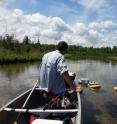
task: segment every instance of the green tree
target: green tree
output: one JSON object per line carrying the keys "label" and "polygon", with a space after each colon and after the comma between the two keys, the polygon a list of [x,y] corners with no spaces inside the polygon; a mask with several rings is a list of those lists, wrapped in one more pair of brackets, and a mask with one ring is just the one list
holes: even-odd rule
{"label": "green tree", "polygon": [[24,35],[23,43],[26,44],[30,44],[31,42],[32,41],[28,38],[27,34],[25,37]]}

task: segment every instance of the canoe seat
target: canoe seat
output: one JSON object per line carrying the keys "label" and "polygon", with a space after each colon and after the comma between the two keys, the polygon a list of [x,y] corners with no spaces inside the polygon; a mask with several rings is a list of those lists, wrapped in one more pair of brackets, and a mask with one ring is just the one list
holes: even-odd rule
{"label": "canoe seat", "polygon": [[42,119],[36,119],[31,123],[34,124],[63,124],[63,121],[55,120]]}

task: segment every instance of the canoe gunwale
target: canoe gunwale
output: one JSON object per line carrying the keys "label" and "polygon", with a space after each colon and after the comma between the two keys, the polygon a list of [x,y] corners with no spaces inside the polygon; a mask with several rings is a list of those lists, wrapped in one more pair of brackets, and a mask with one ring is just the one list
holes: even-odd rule
{"label": "canoe gunwale", "polygon": [[[77,93],[78,105],[76,109],[55,109],[49,110],[51,109],[42,110],[44,109],[38,109],[40,108],[36,109],[35,108],[33,109],[24,109],[26,108],[23,109],[15,107],[17,108],[13,108],[13,106],[9,106],[12,104],[17,100],[22,97],[26,95],[27,94],[29,94],[32,89],[33,88],[30,89],[19,95],[8,103],[9,104],[4,105],[1,109],[0,107],[0,112],[4,112],[2,113],[6,112],[4,113],[10,112],[14,112],[19,113],[17,112],[27,113],[25,112],[34,113],[76,113],[76,116],[74,118],[74,123],[72,124],[81,124],[81,102],[80,95],[81,94]],[[34,90],[45,90],[47,89],[37,88]]]}
{"label": "canoe gunwale", "polygon": [[19,95],[12,100],[2,107],[0,108],[0,112],[3,110],[8,106],[14,102],[21,97],[27,93],[31,91],[32,88]]}
{"label": "canoe gunwale", "polygon": [[78,109],[77,107],[78,110],[77,115],[76,115],[74,124],[81,124],[81,119],[82,121],[81,114],[81,102],[80,93],[77,93],[78,103]]}

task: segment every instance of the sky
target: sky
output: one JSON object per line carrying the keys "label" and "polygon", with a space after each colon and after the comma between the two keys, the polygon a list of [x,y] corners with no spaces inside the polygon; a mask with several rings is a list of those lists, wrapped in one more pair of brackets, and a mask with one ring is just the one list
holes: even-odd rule
{"label": "sky", "polygon": [[68,44],[77,45],[88,47],[92,46],[95,47],[105,47],[109,46],[110,47],[117,46],[117,0],[0,0],[0,35],[3,36],[7,33],[8,34],[14,34],[14,37],[22,41],[25,35],[26,35],[30,38],[32,42],[37,42],[39,38],[40,42],[40,43],[55,44],[62,40],[67,42]]}

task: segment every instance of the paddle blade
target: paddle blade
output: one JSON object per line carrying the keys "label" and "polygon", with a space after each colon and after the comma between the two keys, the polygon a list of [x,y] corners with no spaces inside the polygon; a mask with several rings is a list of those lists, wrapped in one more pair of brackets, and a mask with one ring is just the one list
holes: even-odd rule
{"label": "paddle blade", "polygon": [[18,124],[17,121],[14,121],[13,124]]}
{"label": "paddle blade", "polygon": [[38,83],[39,80],[34,80],[33,83]]}
{"label": "paddle blade", "polygon": [[83,91],[83,87],[81,85],[77,85],[76,88],[76,92],[82,93]]}
{"label": "paddle blade", "polygon": [[116,93],[117,91],[117,87],[116,85],[113,89]]}

